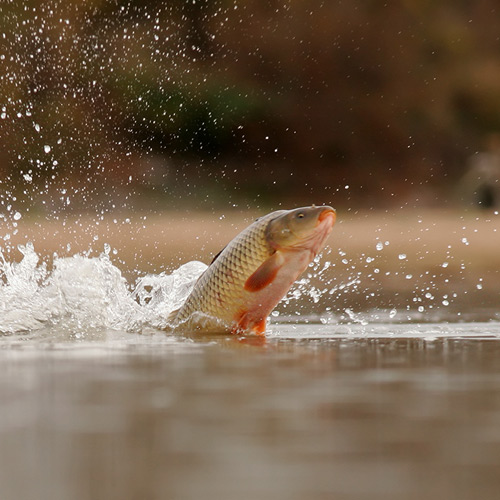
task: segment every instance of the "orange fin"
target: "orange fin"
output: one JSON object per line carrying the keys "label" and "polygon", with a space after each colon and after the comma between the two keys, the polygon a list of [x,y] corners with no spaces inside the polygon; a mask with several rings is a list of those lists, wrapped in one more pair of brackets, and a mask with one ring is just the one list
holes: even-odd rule
{"label": "orange fin", "polygon": [[241,333],[247,329],[248,325],[248,319],[247,317],[248,311],[244,310],[246,311],[241,312],[239,316],[235,322],[233,323],[233,327],[231,333],[233,334],[237,334]]}
{"label": "orange fin", "polygon": [[266,328],[266,326],[267,318],[264,318],[258,323],[254,325],[252,329],[254,333],[255,333],[258,335],[264,335]]}
{"label": "orange fin", "polygon": [[265,318],[254,324],[250,327],[248,316],[248,311],[243,311],[239,317],[238,321],[233,324],[234,325],[231,332],[233,334],[239,334],[247,332],[252,332],[257,335],[261,336],[265,334],[267,318]]}
{"label": "orange fin", "polygon": [[244,287],[245,290],[251,292],[255,292],[260,290],[272,283],[278,272],[285,260],[282,254],[278,250],[275,253],[260,265],[257,269],[246,281]]}

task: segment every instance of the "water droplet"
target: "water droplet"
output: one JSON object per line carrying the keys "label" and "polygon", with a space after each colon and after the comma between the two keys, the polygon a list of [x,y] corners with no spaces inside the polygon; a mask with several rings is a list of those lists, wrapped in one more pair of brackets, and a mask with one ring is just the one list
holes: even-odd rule
{"label": "water droplet", "polygon": [[49,153],[51,151],[51,147],[49,145],[45,145],[44,147],[44,151],[45,153]]}
{"label": "water droplet", "polygon": [[378,242],[376,245],[376,249],[379,251],[380,251],[384,248],[384,244],[382,242]]}
{"label": "water droplet", "polygon": [[405,260],[407,257],[407,255],[403,253],[401,253],[401,255],[400,253],[398,257],[399,259],[400,260]]}
{"label": "water droplet", "polygon": [[15,213],[13,216],[14,220],[18,221],[17,220],[21,219],[22,215],[20,214],[22,213],[16,212]]}

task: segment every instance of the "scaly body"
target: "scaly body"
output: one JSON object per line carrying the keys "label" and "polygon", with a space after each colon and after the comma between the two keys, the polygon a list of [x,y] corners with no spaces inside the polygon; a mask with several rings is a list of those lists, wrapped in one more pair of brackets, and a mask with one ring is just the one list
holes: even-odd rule
{"label": "scaly body", "polygon": [[313,207],[287,211],[277,211],[260,218],[235,237],[215,259],[199,279],[183,306],[169,318],[173,325],[191,329],[199,329],[203,323],[208,328],[238,332],[252,331],[256,333],[264,333],[268,315],[314,258],[322,247],[334,223],[335,213],[331,207]]}

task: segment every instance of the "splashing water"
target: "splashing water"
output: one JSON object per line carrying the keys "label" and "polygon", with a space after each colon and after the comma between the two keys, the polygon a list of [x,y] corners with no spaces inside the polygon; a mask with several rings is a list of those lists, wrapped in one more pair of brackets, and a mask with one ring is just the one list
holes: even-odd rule
{"label": "splashing water", "polygon": [[52,272],[47,271],[47,263],[41,262],[32,245],[18,246],[24,258],[18,263],[7,262],[1,253],[0,272],[0,332],[7,334],[38,330],[49,327],[60,327],[71,333],[83,333],[101,329],[112,329],[139,332],[147,327],[166,328],[168,314],[182,303],[190,292],[199,275],[208,267],[199,261],[188,262],[169,275],[164,274],[144,276],[132,294],[119,269],[113,265],[105,251],[96,259],[78,255],[66,258],[54,258]]}
{"label": "splashing water", "polygon": [[[41,260],[31,243],[17,247],[24,257],[19,263],[7,261],[0,251],[0,334],[12,334],[57,329],[78,337],[104,330],[115,330],[140,333],[148,329],[168,329],[167,318],[171,312],[182,305],[192,290],[197,280],[207,267],[203,262],[192,261],[182,265],[170,274],[150,274],[142,277],[132,291],[119,269],[111,261],[109,255],[110,245],[104,244],[104,251],[97,257],[88,257],[80,254],[64,258],[55,256],[50,271],[47,262]],[[329,287],[319,289],[311,284],[312,274],[308,274],[298,282],[283,300],[285,306],[302,298],[310,298],[315,304],[326,293],[331,292]],[[310,268],[316,279],[332,264],[328,260],[322,264],[318,256]]]}
{"label": "splashing water", "polygon": [[[0,334],[30,333],[30,335],[42,335],[50,329],[79,338],[107,330],[137,333],[168,328],[167,319],[171,311],[180,307],[207,266],[197,261],[188,262],[171,273],[150,274],[141,278],[133,289],[110,259],[110,246],[104,243],[104,251],[97,257],[88,257],[80,254],[64,258],[55,257],[49,264],[37,254],[32,244],[17,247],[24,257],[19,263],[9,262],[0,251]],[[475,317],[473,312],[463,313],[460,307],[449,312],[451,303],[460,299],[460,293],[449,286],[442,293],[438,293],[439,282],[425,280],[408,287],[408,297],[400,293],[388,294],[389,299],[384,301],[383,288],[388,281],[380,281],[376,259],[363,255],[347,259],[345,251],[339,250],[338,257],[328,248],[314,260],[304,275],[297,281],[271,316],[280,323],[297,322],[362,324],[426,321],[461,320]],[[387,276],[407,277],[406,258],[402,259],[400,252],[394,257],[401,266],[397,271],[385,272]],[[498,314],[483,308],[477,312],[482,320],[498,319]],[[483,277],[474,287],[478,294],[483,288]],[[465,288],[463,294],[470,303],[472,290]],[[311,301],[319,311],[311,314]]]}
{"label": "splashing water", "polygon": [[163,273],[156,275],[148,275],[141,279],[132,295],[137,301],[143,315],[141,322],[146,323],[156,328],[164,328],[168,325],[166,319],[169,313],[178,308],[183,304],[192,290],[198,278],[205,270],[208,266],[206,264],[196,261],[191,261],[181,266],[170,275]]}

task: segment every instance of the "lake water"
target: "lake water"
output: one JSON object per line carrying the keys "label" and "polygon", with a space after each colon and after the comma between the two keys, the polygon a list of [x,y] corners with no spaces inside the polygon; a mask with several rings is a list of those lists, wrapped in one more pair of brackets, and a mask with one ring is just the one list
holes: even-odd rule
{"label": "lake water", "polygon": [[166,499],[268,500],[337,499],[497,499],[500,483],[500,322],[464,323],[273,324],[266,339],[221,336],[184,338],[153,331],[143,334],[97,329],[81,335],[55,328],[0,338],[0,496],[1,500]]}
{"label": "lake water", "polygon": [[[279,307],[265,338],[166,334],[160,331],[170,310],[180,303],[205,265],[193,261],[168,275],[158,263],[167,259],[157,246],[162,225],[141,241],[141,277],[135,284],[126,280],[109,244],[96,258],[84,253],[51,259],[52,251],[25,244],[0,263],[0,500],[201,500],[391,500],[496,499],[500,490],[500,383],[499,234],[492,220],[442,218],[433,213],[410,224],[396,216],[374,229],[370,218],[339,225],[337,239],[343,246],[317,261]],[[183,234],[190,224],[175,231],[164,229],[164,234]],[[214,247],[226,238],[215,238]]]}

